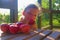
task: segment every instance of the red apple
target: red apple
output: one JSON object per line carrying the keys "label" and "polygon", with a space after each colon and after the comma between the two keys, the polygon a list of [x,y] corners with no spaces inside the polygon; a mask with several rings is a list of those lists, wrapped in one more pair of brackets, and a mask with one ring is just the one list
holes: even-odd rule
{"label": "red apple", "polygon": [[25,33],[26,34],[30,32],[30,25],[26,24],[24,24],[20,26],[22,33]]}
{"label": "red apple", "polygon": [[22,32],[21,31],[21,27],[20,26],[25,23],[19,22],[16,23],[18,27],[18,33]]}
{"label": "red apple", "polygon": [[7,24],[1,24],[1,31],[6,32],[10,31],[9,30],[9,25]]}
{"label": "red apple", "polygon": [[29,24],[32,25],[36,22],[32,19],[30,19]]}
{"label": "red apple", "polygon": [[18,27],[23,24],[25,23],[22,22],[18,22],[16,23]]}
{"label": "red apple", "polygon": [[18,32],[18,26],[15,24],[11,24],[13,25],[10,25],[9,29],[10,33],[15,34]]}

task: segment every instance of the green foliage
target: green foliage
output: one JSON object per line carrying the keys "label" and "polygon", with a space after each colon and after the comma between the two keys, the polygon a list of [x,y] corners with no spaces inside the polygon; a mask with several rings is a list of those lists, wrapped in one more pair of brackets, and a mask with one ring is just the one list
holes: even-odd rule
{"label": "green foliage", "polygon": [[42,16],[42,26],[46,26],[49,25],[49,14],[48,13],[44,13]]}
{"label": "green foliage", "polygon": [[20,21],[21,20],[22,12],[19,11],[18,16],[18,21]]}
{"label": "green foliage", "polygon": [[53,25],[58,25],[59,27],[60,23],[60,14],[56,13],[57,14],[53,14]]}
{"label": "green foliage", "polygon": [[7,23],[10,23],[10,16],[9,15],[5,15],[5,18],[4,18]]}
{"label": "green foliage", "polygon": [[4,15],[0,14],[0,24],[3,23],[10,23],[10,16],[8,15]]}
{"label": "green foliage", "polygon": [[[60,6],[60,0],[52,0],[52,6],[53,10],[59,10]],[[55,5],[58,4],[58,6]]]}
{"label": "green foliage", "polygon": [[[42,26],[46,26],[49,25],[49,13],[47,14],[47,13],[45,13],[41,16],[42,22],[41,22],[42,24],[41,24]],[[52,21],[54,26],[60,26],[60,16],[59,15],[60,15],[60,13],[55,13],[53,14],[53,21]],[[52,5],[51,5],[53,10],[56,10],[56,9],[59,10],[60,9],[60,0],[52,0]],[[42,0],[42,6],[43,8],[49,9],[49,0]],[[59,4],[58,6],[55,5],[55,3],[58,3]],[[39,23],[38,18],[37,21],[38,21],[37,24]],[[40,25],[40,24],[39,25]]]}
{"label": "green foliage", "polygon": [[23,15],[18,15],[18,20],[19,22],[21,20],[21,16]]}
{"label": "green foliage", "polygon": [[1,18],[2,20],[2,15],[0,13],[0,25],[2,23]]}
{"label": "green foliage", "polygon": [[57,19],[52,19],[54,20],[53,23],[54,26],[59,26],[59,23]]}
{"label": "green foliage", "polygon": [[49,9],[49,1],[47,0],[42,0],[42,7],[48,9]]}

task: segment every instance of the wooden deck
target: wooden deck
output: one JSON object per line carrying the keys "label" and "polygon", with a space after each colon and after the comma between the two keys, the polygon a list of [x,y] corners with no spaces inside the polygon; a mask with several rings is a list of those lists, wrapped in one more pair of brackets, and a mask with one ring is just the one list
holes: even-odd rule
{"label": "wooden deck", "polygon": [[21,34],[23,33],[19,34],[11,34],[1,33],[0,40],[60,40],[60,32],[48,30],[36,30],[38,31],[33,31],[29,34]]}

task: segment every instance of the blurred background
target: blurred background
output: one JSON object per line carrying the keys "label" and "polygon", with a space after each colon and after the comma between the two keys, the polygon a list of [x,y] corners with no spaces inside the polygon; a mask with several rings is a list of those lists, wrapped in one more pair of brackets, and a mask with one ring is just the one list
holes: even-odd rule
{"label": "blurred background", "polygon": [[[34,4],[38,6],[46,9],[52,11],[50,12],[47,11],[45,12],[40,13],[43,15],[37,17],[36,22],[38,24],[38,28],[41,28],[50,29],[51,26],[51,30],[53,27],[53,30],[57,30],[60,31],[60,0],[18,0],[17,3],[18,7],[17,5],[18,9],[18,14],[17,12],[18,16],[17,20],[18,19],[19,22],[22,15],[22,13],[26,6],[33,3]],[[5,23],[10,23],[10,11],[12,10],[5,8],[0,8],[0,24]],[[39,3],[39,1],[40,1],[40,2]],[[40,25],[40,26],[39,27],[39,25]]]}

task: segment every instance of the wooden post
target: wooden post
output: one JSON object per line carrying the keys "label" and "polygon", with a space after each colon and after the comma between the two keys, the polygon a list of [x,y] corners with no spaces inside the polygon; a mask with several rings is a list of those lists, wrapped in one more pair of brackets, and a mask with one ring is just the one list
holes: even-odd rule
{"label": "wooden post", "polygon": [[[40,15],[39,17],[40,13],[37,18],[38,18],[37,22],[38,21],[37,25],[38,23],[38,28],[42,29],[41,28],[41,17]],[[38,0],[39,5],[41,8],[42,2],[41,1],[43,0]]]}
{"label": "wooden post", "polygon": [[17,0],[13,0],[13,5],[10,7],[12,7],[10,13],[10,19],[11,23],[14,23],[18,21],[18,9]]}
{"label": "wooden post", "polygon": [[0,8],[10,9],[10,22],[13,23],[18,21],[18,10],[17,1],[19,0],[0,0]]}
{"label": "wooden post", "polygon": [[53,22],[52,17],[53,16],[51,11],[52,9],[52,0],[49,0],[49,7],[50,11],[49,16],[50,14],[50,20],[49,25],[50,23],[50,29],[53,29],[53,24],[52,20]]}
{"label": "wooden post", "polygon": [[38,18],[37,22],[38,28],[42,29],[41,28],[41,16],[36,17]]}

